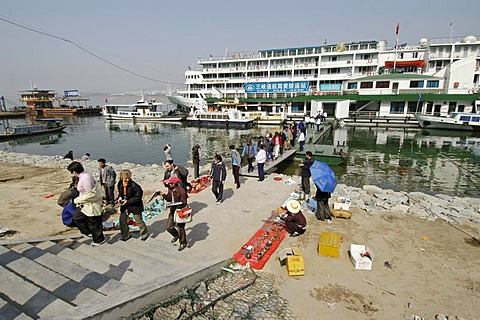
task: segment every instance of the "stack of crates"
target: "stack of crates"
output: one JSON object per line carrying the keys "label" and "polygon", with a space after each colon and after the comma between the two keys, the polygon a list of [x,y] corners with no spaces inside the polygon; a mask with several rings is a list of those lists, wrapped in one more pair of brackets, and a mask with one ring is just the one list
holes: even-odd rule
{"label": "stack of crates", "polygon": [[320,238],[318,246],[318,251],[319,255],[330,257],[338,258],[340,256],[341,234],[328,232],[322,232]]}

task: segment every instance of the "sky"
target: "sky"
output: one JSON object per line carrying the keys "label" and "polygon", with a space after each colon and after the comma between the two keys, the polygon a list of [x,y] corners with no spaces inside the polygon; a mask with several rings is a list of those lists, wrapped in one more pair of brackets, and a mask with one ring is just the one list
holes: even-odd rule
{"label": "sky", "polygon": [[[82,94],[107,93],[146,90],[165,90],[167,82],[170,88],[179,87],[184,83],[183,74],[188,67],[198,69],[197,60],[210,55],[223,56],[225,52],[251,52],[264,49],[323,45],[325,38],[328,44],[367,40],[386,40],[389,47],[395,43],[395,27],[400,22],[399,43],[417,44],[420,38],[450,37],[452,23],[454,38],[472,34],[480,37],[480,2],[476,0],[413,0],[393,1],[351,0],[335,1],[305,0],[245,0],[241,1],[215,0],[178,0],[174,1],[144,0],[94,0],[71,1],[59,0],[3,0],[0,5],[0,18],[58,37],[56,38],[33,32],[7,22],[0,20],[0,95],[18,103],[18,91],[30,89],[31,82],[39,89],[49,89],[61,93],[65,90],[78,89]],[[114,65],[129,71],[121,70]]]}

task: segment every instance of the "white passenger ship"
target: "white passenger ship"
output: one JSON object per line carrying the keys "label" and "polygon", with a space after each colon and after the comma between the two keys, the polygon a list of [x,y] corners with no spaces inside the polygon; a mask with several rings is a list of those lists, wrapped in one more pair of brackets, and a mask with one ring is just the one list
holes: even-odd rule
{"label": "white passenger ship", "polygon": [[302,117],[307,114],[314,115],[320,110],[326,111],[329,117],[339,118],[360,117],[414,117],[415,113],[446,115],[452,112],[468,112],[479,106],[480,42],[475,36],[421,39],[417,45],[403,44],[387,48],[387,41],[368,41],[328,44],[318,46],[261,50],[257,52],[246,52],[228,53],[221,57],[210,56],[198,60],[199,70],[186,70],[185,75],[185,88],[167,96],[170,101],[184,107],[207,110],[206,101],[210,105],[217,101],[239,99],[242,105],[240,109],[245,116],[254,111],[267,112],[267,115],[281,112],[282,106],[286,107],[287,117]]}

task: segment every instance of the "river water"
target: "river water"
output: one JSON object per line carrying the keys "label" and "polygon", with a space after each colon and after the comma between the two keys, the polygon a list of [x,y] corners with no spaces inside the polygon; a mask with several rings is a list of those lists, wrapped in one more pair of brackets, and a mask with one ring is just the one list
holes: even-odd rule
{"label": "river water", "polygon": [[[333,145],[345,141],[348,148],[348,162],[343,165],[331,165],[340,183],[360,187],[367,183],[394,190],[417,191],[433,194],[440,193],[454,195],[480,197],[480,159],[469,146],[480,141],[480,137],[465,133],[453,134],[447,131],[423,131],[416,129],[394,129],[346,127],[337,129],[324,143]],[[105,158],[110,162],[120,164],[124,162],[143,164],[161,164],[165,159],[163,148],[167,142],[173,146],[173,157],[176,163],[184,164],[191,160],[191,147],[198,143],[201,147],[202,162],[208,163],[217,152],[229,160],[228,145],[233,144],[238,146],[249,138],[255,139],[260,136],[274,132],[277,128],[269,126],[243,130],[188,127],[180,123],[152,123],[108,122],[101,116],[89,117],[65,117],[64,122],[68,125],[64,133],[53,134],[17,139],[12,141],[0,142],[0,149],[7,151],[44,155],[65,155],[69,150],[73,150],[75,158],[79,158],[86,152],[90,153],[92,159]],[[298,159],[285,164],[278,170],[288,174],[299,174]],[[26,123],[25,119],[8,120],[10,125]]]}

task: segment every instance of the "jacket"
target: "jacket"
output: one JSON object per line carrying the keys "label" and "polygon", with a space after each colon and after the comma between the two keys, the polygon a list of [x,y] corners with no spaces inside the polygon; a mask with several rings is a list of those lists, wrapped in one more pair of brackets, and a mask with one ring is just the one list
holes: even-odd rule
{"label": "jacket", "polygon": [[123,181],[119,181],[117,185],[119,197],[124,198],[122,199],[127,200],[126,204],[121,206],[121,211],[125,210],[129,213],[137,214],[141,214],[144,210],[143,202],[142,199],[143,195],[143,191],[141,187],[137,183],[130,179],[127,185],[126,190],[126,195],[124,192]]}
{"label": "jacket", "polygon": [[293,214],[295,213],[288,212],[286,217],[282,217],[282,220],[287,221],[291,221],[295,222],[296,225],[302,228],[306,227],[307,223],[307,222],[305,217],[301,211],[298,211],[300,212]]}
{"label": "jacket", "polygon": [[312,158],[308,159],[306,158],[303,162],[304,165],[302,166],[301,177],[310,177],[311,175],[310,168],[313,164],[315,160]]}
{"label": "jacket", "polygon": [[224,164],[222,163],[224,162],[217,162],[219,163],[214,162],[213,164],[212,162],[212,166],[211,170],[210,175],[211,176],[213,181],[225,181],[226,179],[226,169]]}
{"label": "jacket", "polygon": [[[172,174],[177,177],[181,180],[180,186],[185,190],[188,184],[188,180],[187,182],[189,171],[184,167],[175,165],[173,171],[166,170],[164,174],[164,179],[162,180],[166,180],[169,179],[172,175]],[[166,188],[169,185],[165,184],[164,184]]]}
{"label": "jacket", "polygon": [[80,195],[74,199],[75,204],[81,207],[81,212],[87,216],[101,216],[102,212],[102,200],[103,196],[101,192],[97,188],[93,188],[93,189],[89,191],[82,195]]}
{"label": "jacket", "polygon": [[257,152],[257,146],[253,144],[247,145],[249,144],[246,144],[243,149],[242,153],[242,157],[244,155],[246,155],[247,158],[253,158],[256,156]]}
{"label": "jacket", "polygon": [[104,184],[109,187],[113,186],[115,185],[116,177],[116,173],[112,166],[107,165],[103,168],[99,167],[100,184],[102,185]]}
{"label": "jacket", "polygon": [[231,154],[232,158],[232,166],[234,162],[235,162],[237,166],[240,166],[241,164],[241,158],[240,153],[236,150],[232,150]]}
{"label": "jacket", "polygon": [[200,162],[200,157],[198,148],[194,148],[192,151],[192,160],[194,164],[195,162],[195,164]]}
{"label": "jacket", "polygon": [[164,199],[169,202],[180,202],[183,204],[178,206],[172,207],[170,207],[172,213],[174,209],[181,208],[185,207],[187,204],[187,199],[188,197],[186,192],[182,187],[178,186],[177,186],[172,189],[169,188],[167,194],[163,194],[163,199]]}

